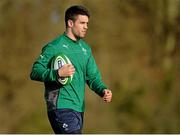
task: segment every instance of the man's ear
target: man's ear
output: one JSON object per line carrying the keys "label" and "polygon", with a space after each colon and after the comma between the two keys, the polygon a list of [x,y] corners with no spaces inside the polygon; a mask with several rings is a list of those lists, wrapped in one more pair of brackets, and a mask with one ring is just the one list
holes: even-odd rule
{"label": "man's ear", "polygon": [[68,27],[72,28],[74,24],[74,22],[73,21],[69,19],[68,22]]}

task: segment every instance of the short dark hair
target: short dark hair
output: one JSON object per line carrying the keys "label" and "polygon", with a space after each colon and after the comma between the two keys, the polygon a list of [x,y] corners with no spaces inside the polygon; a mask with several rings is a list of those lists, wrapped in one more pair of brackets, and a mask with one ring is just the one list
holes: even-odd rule
{"label": "short dark hair", "polygon": [[65,23],[67,28],[68,24],[68,20],[73,20],[74,22],[76,18],[74,18],[78,15],[84,15],[88,16],[89,19],[90,15],[88,10],[86,10],[88,9],[83,6],[79,5],[74,5],[76,6],[72,6],[66,10],[65,15]]}

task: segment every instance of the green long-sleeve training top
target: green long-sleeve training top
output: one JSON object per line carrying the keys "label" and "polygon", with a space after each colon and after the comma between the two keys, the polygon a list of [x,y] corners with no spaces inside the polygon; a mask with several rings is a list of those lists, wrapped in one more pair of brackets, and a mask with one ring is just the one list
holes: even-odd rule
{"label": "green long-sleeve training top", "polygon": [[[80,112],[84,112],[85,105],[84,101],[85,91],[85,84],[87,83],[88,86],[95,92],[100,96],[103,96],[103,90],[107,88],[105,84],[102,82],[100,73],[93,57],[91,50],[91,48],[81,39],[74,41],[64,34],[63,34],[43,47],[40,55],[34,63],[32,67],[32,72],[31,70],[30,78],[33,80],[44,82],[45,90],[45,98],[47,106],[48,111],[56,109],[65,108],[73,109],[74,110]],[[69,84],[64,86],[57,83],[57,78],[58,80],[59,76],[57,72],[58,71],[51,68],[51,62],[52,58],[58,54],[61,53],[65,54],[68,57],[75,68],[75,72],[73,76],[72,82]]]}

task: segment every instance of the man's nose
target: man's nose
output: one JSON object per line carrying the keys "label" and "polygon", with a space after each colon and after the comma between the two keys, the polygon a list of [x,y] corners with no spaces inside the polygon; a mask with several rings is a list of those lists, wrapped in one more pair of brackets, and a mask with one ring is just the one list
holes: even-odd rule
{"label": "man's nose", "polygon": [[88,29],[88,25],[86,23],[84,26],[85,29]]}

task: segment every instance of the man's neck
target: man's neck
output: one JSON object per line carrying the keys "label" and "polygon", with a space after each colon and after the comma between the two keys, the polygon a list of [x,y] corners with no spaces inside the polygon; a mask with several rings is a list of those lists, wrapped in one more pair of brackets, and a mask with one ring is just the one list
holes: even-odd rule
{"label": "man's neck", "polygon": [[79,40],[77,39],[79,38],[75,37],[75,35],[68,29],[66,29],[65,34],[71,39],[75,41]]}

